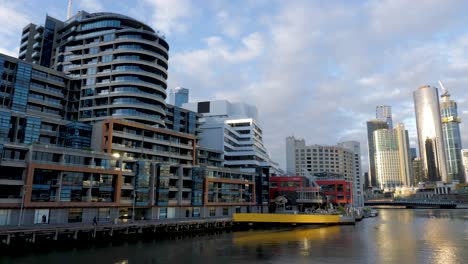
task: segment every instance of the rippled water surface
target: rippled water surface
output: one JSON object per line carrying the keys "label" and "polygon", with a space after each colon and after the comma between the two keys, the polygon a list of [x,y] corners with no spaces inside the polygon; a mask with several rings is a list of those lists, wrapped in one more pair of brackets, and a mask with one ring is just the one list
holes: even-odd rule
{"label": "rippled water surface", "polygon": [[380,210],[378,217],[364,220],[354,226],[336,226],[316,228],[293,228],[236,232],[172,240],[128,243],[105,247],[95,247],[55,252],[29,254],[25,256],[0,257],[0,263],[16,264],[27,263],[87,263],[219,263],[223,264],[236,263],[399,263],[468,263],[468,210],[403,210]]}

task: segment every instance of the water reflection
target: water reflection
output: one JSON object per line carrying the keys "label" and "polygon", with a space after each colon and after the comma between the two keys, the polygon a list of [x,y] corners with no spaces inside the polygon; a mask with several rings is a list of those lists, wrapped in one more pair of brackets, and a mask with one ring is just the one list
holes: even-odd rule
{"label": "water reflection", "polygon": [[277,244],[295,241],[301,242],[306,241],[313,240],[317,240],[329,238],[338,235],[340,232],[340,226],[331,226],[329,227],[302,227],[294,229],[284,230],[271,230],[248,232],[237,232],[233,234],[233,241],[235,245],[263,244]]}
{"label": "water reflection", "polygon": [[94,247],[87,249],[53,252],[15,257],[0,257],[0,263],[12,264],[31,263],[68,263],[115,263],[122,264],[145,263],[218,263],[226,264],[237,263],[356,263],[468,263],[468,210],[380,210],[377,218],[366,219],[354,226],[336,226],[316,228],[294,228],[275,230],[254,231],[227,233],[216,235],[199,236],[177,240],[170,240],[130,243],[104,247]]}

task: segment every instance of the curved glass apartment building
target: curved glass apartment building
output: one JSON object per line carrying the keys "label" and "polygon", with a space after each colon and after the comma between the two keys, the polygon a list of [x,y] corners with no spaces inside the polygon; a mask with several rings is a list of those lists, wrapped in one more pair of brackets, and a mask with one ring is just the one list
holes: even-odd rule
{"label": "curved glass apartment building", "polygon": [[21,45],[25,59],[34,58],[31,62],[55,68],[80,81],[81,89],[79,99],[78,119],[85,122],[92,122],[101,120],[111,117],[139,122],[157,127],[164,127],[169,45],[162,37],[150,27],[132,18],[114,13],[89,13],[81,11],[76,15],[64,22],[47,16],[45,26],[40,31],[36,30],[37,26],[31,25],[29,32],[25,30]]}
{"label": "curved glass apartment building", "polygon": [[445,152],[442,130],[441,119],[439,105],[438,92],[437,88],[429,86],[422,86],[413,92],[419,147],[425,179],[429,181],[448,181],[446,165]]}

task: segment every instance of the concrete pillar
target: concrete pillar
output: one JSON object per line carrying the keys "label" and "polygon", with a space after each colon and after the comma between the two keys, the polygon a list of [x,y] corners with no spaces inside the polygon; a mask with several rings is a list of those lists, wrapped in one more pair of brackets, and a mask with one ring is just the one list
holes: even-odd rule
{"label": "concrete pillar", "polygon": [[182,201],[182,197],[183,181],[183,169],[180,165],[177,171],[178,178],[177,187],[178,188],[177,195],[177,199],[178,205],[181,205]]}

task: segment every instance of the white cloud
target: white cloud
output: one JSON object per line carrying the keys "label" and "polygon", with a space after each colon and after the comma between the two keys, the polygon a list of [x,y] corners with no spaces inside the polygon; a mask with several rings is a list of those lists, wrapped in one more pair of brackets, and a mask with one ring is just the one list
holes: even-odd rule
{"label": "white cloud", "polygon": [[96,12],[103,11],[104,9],[103,5],[98,1],[96,0],[81,0],[79,1],[78,2],[79,10],[84,10],[88,12]]}
{"label": "white cloud", "polygon": [[187,24],[185,20],[193,17],[196,11],[192,4],[191,0],[144,0],[146,4],[150,6],[152,14],[151,22],[153,27],[168,35],[174,32],[186,32],[189,26]]}
{"label": "white cloud", "polygon": [[0,42],[2,43],[2,47],[0,48],[0,52],[12,56],[17,56],[18,54],[21,34],[23,27],[30,23],[30,18],[24,13],[17,10],[21,10],[17,4],[12,2],[0,2]]}

